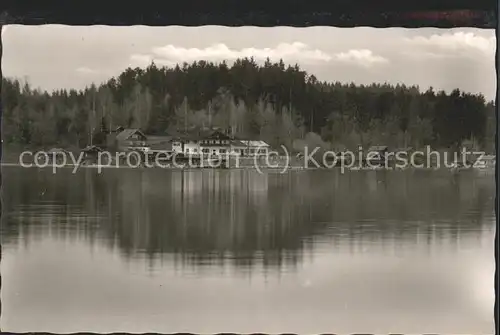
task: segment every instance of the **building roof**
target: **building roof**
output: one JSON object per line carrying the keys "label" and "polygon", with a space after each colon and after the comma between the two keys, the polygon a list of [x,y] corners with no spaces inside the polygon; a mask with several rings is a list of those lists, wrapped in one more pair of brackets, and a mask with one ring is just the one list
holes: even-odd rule
{"label": "building roof", "polygon": [[197,129],[193,129],[187,132],[181,133],[173,137],[173,139],[182,140],[203,140],[207,139],[218,140],[232,140],[233,138],[229,136],[218,130]]}
{"label": "building roof", "polygon": [[68,153],[68,151],[62,148],[53,148],[49,150],[48,153]]}
{"label": "building roof", "polygon": [[147,137],[138,129],[128,128],[130,129],[125,129],[116,135],[116,140],[120,141],[124,141],[126,140],[133,135],[137,133],[143,138],[145,139]]}
{"label": "building roof", "polygon": [[243,145],[250,147],[269,147],[269,143],[268,145],[265,141],[259,140],[238,140],[243,143]]}
{"label": "building roof", "polygon": [[204,148],[205,147],[219,147],[226,148],[230,147],[230,144],[220,144],[207,143],[200,145]]}
{"label": "building roof", "polygon": [[243,143],[241,140],[233,140],[230,142],[231,146],[236,147],[247,148],[247,144]]}
{"label": "building roof", "polygon": [[212,131],[209,135],[204,138],[207,139],[224,140],[230,140],[234,139],[230,136],[220,131]]}
{"label": "building roof", "polygon": [[[197,129],[193,128],[188,131],[184,133],[181,133],[175,136],[171,137],[171,140],[197,141],[204,140],[217,140],[230,141],[230,145],[234,147],[238,147],[245,148],[250,147],[254,148],[259,147],[267,147],[271,146],[264,141],[260,140],[242,139],[231,136],[226,134],[221,130],[207,129]],[[204,146],[226,146],[219,144],[204,144]],[[148,139],[149,142],[149,136]]]}

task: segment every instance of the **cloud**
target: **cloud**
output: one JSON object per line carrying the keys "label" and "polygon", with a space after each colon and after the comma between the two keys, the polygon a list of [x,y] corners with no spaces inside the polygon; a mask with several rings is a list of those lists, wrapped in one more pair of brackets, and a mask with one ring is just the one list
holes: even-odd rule
{"label": "cloud", "polygon": [[359,50],[350,50],[347,52],[335,54],[335,58],[338,60],[344,62],[352,63],[363,66],[368,67],[377,64],[388,63],[388,59],[376,55],[370,50],[364,49]]}
{"label": "cloud", "polygon": [[494,36],[488,37],[479,36],[471,32],[457,32],[452,34],[448,33],[431,35],[430,37],[418,36],[411,38],[406,38],[405,41],[413,47],[424,49],[425,50],[415,50],[415,52],[423,55],[434,56],[446,54],[450,56],[462,56],[465,54],[472,52],[481,53],[486,55],[490,55],[494,54],[496,47],[496,41]]}
{"label": "cloud", "polygon": [[140,66],[145,66],[149,64],[153,61],[160,65],[175,66],[173,65],[185,62],[189,63],[199,60],[204,60],[218,62],[225,60],[231,62],[239,58],[252,57],[258,62],[262,63],[268,58],[272,61],[278,61],[281,59],[288,63],[311,64],[326,63],[335,61],[348,62],[364,66],[369,66],[380,63],[387,62],[384,58],[375,55],[369,50],[351,50],[345,53],[331,54],[321,50],[312,48],[304,43],[298,42],[292,43],[282,43],[273,48],[253,48],[232,49],[221,43],[215,44],[206,48],[186,48],[173,45],[153,48],[150,54],[133,54],[130,59],[133,64]]}
{"label": "cloud", "polygon": [[240,50],[233,50],[227,47],[225,44],[219,43],[203,49],[195,48],[187,48],[177,47],[170,45],[153,49],[153,54],[160,58],[179,61],[193,61],[201,59],[210,60],[235,60],[239,58],[249,57],[253,57],[257,60],[262,61],[269,57],[272,61],[282,59],[298,61],[329,61],[332,57],[318,49],[311,49],[305,44],[298,42],[289,44],[287,43],[282,43],[273,48],[244,48]]}
{"label": "cloud", "polygon": [[84,75],[95,74],[99,72],[95,70],[87,67],[80,67],[76,69],[76,72]]}

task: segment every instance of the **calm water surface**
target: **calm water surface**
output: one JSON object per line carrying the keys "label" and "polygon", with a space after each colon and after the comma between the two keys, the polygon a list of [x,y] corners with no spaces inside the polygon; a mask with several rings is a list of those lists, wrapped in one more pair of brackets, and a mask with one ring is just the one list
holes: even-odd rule
{"label": "calm water surface", "polygon": [[57,171],[3,167],[1,327],[2,331],[97,332],[179,332],[208,333],[225,332],[364,333],[392,333],[488,334],[494,332],[493,308],[494,290],[495,181],[493,176],[477,176],[467,172],[457,175],[446,172],[404,171],[355,171],[341,175],[339,171],[310,171],[260,174],[255,171],[181,171],[110,169],[98,174],[96,169],[83,169],[73,175],[70,168]]}

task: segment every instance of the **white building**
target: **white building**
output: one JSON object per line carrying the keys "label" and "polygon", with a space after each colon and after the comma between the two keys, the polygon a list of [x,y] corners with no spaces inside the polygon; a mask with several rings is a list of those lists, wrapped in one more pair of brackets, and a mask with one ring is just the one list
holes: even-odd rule
{"label": "white building", "polygon": [[172,151],[175,153],[188,155],[189,154],[197,154],[201,153],[201,149],[199,140],[183,139],[177,138],[172,141]]}
{"label": "white building", "polygon": [[269,150],[270,146],[266,142],[259,140],[234,140],[231,144],[231,152],[236,155],[245,156],[262,156],[267,154]]}
{"label": "white building", "polygon": [[215,156],[229,153],[231,147],[230,144],[232,138],[218,131],[196,135],[179,136],[172,141],[172,151],[176,153],[181,153],[185,155],[194,155]]}
{"label": "white building", "polygon": [[172,139],[172,151],[175,153],[195,156],[200,155],[207,156],[232,155],[245,156],[266,155],[269,149],[269,145],[263,141],[257,140],[242,140],[234,139],[227,135],[219,131],[205,133],[205,134],[182,136]]}

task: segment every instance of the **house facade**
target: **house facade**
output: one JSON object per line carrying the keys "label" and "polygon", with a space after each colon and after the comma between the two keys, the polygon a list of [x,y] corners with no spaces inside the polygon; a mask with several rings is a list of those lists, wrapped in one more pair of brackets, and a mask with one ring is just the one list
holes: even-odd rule
{"label": "house facade", "polygon": [[108,150],[123,151],[139,150],[146,151],[150,148],[147,142],[147,138],[141,130],[134,128],[125,128],[119,127],[114,131],[109,134],[106,142]]}
{"label": "house facade", "polygon": [[219,156],[223,155],[240,156],[246,156],[265,155],[269,149],[269,145],[263,141],[249,140],[238,140],[219,131],[214,131],[209,133],[177,137],[172,140],[172,151],[178,154],[182,154],[192,156]]}
{"label": "house facade", "polygon": [[231,137],[219,131],[215,131],[202,134],[185,135],[177,137],[172,140],[172,151],[179,154],[199,156],[203,155],[206,156],[213,155],[211,156],[221,155],[229,153],[230,147]]}
{"label": "house facade", "polygon": [[83,163],[84,165],[91,164],[96,164],[99,162],[98,158],[100,153],[103,151],[100,147],[94,145],[90,145],[88,146],[82,150],[84,161],[83,159]]}

